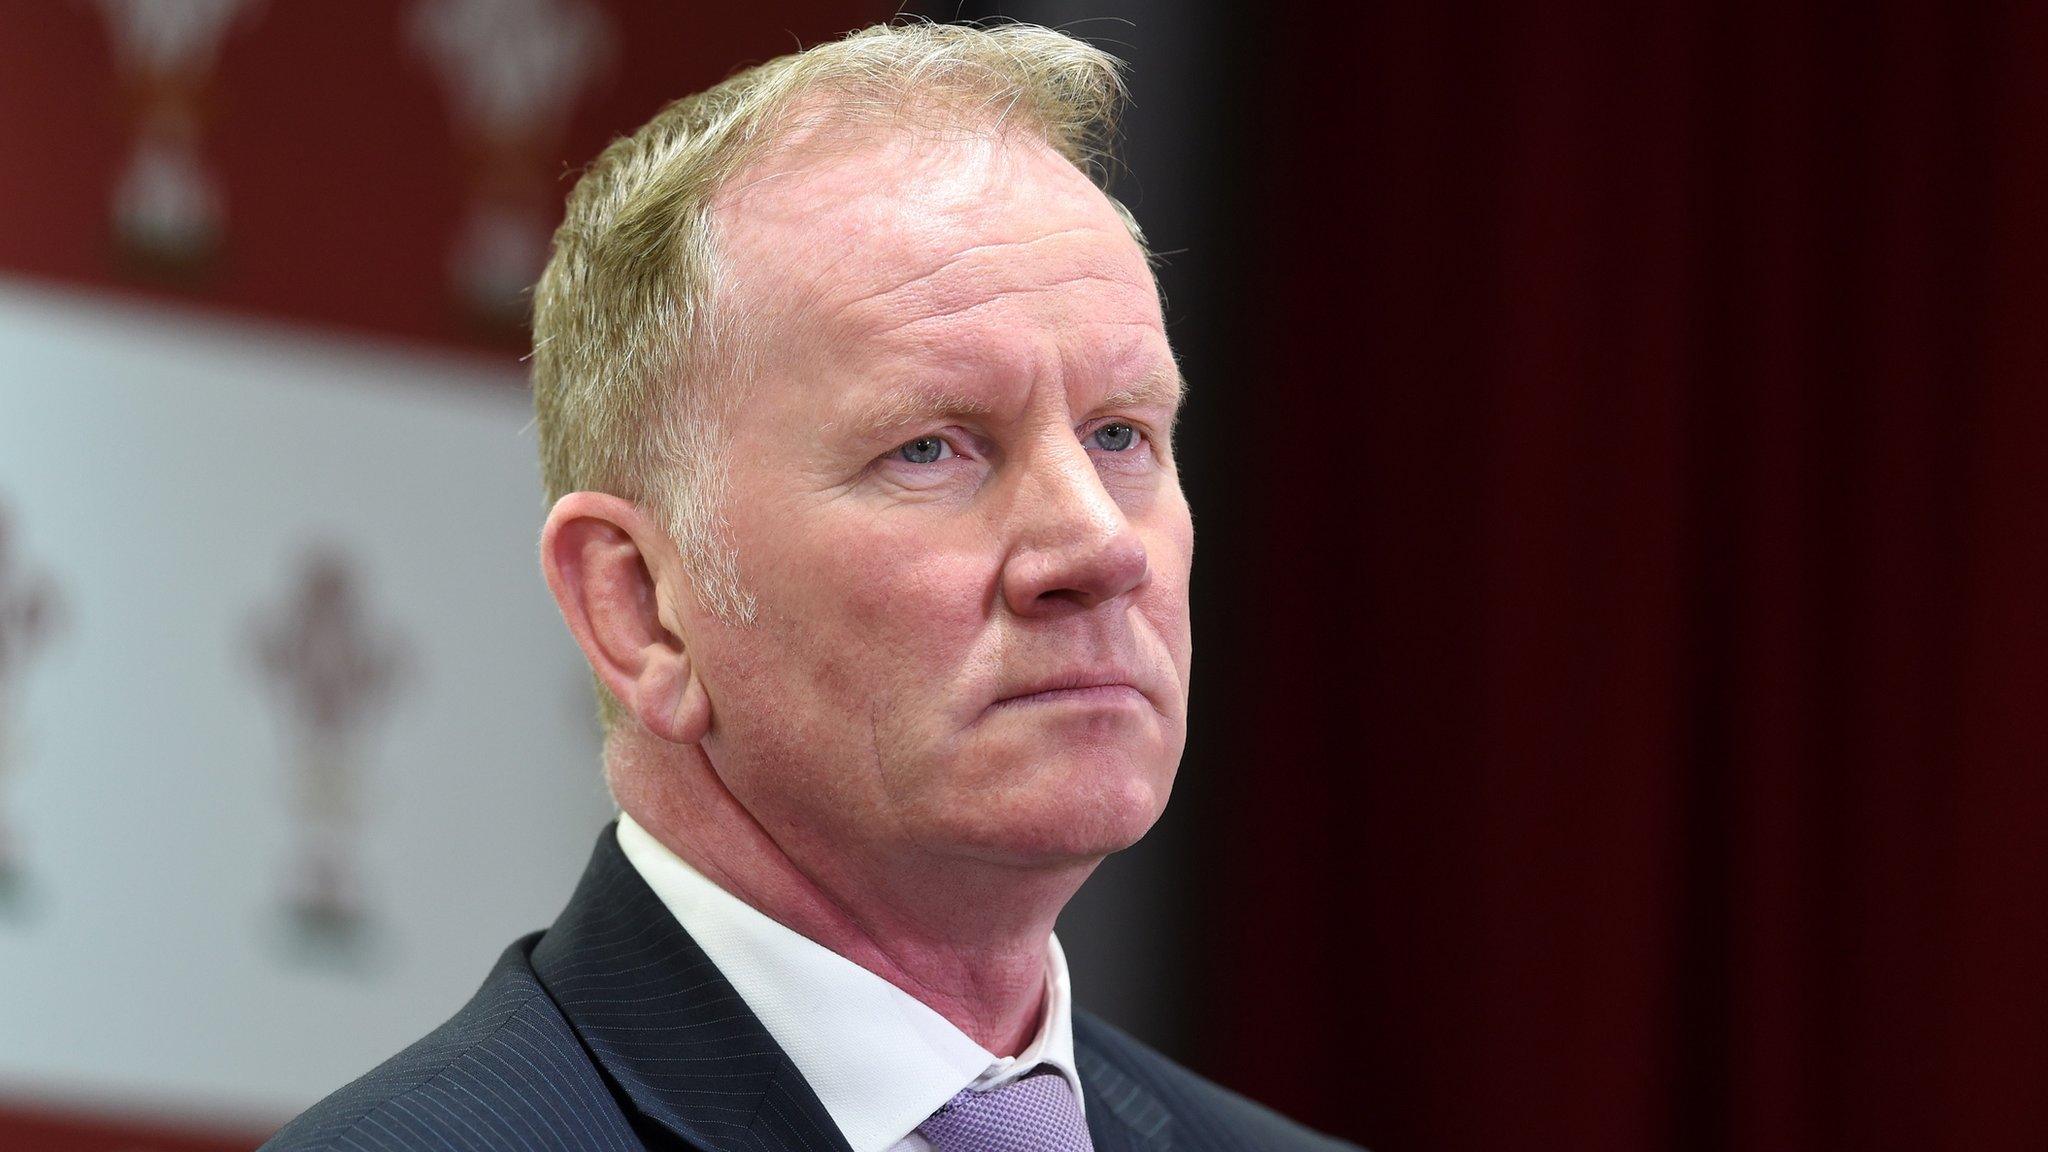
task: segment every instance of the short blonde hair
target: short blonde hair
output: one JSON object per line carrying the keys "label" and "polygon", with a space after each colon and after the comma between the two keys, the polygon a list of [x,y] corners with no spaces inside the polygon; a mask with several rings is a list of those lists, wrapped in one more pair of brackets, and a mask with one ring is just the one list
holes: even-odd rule
{"label": "short blonde hair", "polygon": [[[834,124],[890,126],[913,120],[920,126],[1031,132],[1083,171],[1108,195],[1110,138],[1125,95],[1119,60],[1082,41],[1043,27],[1011,23],[982,26],[911,22],[879,25],[747,69],[702,92],[674,101],[633,134],[610,144],[577,181],[534,296],[532,378],[544,486],[550,503],[573,491],[596,489],[636,502],[669,532],[699,601],[724,621],[749,625],[756,611],[722,531],[720,512],[726,484],[723,427],[752,377],[754,336],[742,316],[716,306],[720,262],[711,213],[715,197],[735,175],[789,141],[799,124],[798,108],[820,107]],[[600,682],[600,716],[608,733],[626,713]],[[1127,208],[1109,197],[1142,250],[1145,237]]]}

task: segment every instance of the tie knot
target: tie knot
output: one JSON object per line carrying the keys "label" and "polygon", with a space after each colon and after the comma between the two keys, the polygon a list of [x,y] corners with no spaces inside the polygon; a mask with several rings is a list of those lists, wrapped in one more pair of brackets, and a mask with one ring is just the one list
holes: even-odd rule
{"label": "tie knot", "polygon": [[939,1152],[1092,1152],[1092,1146],[1079,1102],[1066,1079],[1043,1064],[1025,1076],[989,1091],[962,1090],[916,1129]]}

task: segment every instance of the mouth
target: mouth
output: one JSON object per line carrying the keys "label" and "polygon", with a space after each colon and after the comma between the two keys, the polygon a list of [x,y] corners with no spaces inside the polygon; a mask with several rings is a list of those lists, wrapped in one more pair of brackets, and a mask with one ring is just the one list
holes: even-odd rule
{"label": "mouth", "polygon": [[1027,692],[997,700],[990,706],[991,710],[1056,705],[1096,707],[1125,707],[1145,704],[1146,698],[1133,684],[1119,681],[1057,687]]}

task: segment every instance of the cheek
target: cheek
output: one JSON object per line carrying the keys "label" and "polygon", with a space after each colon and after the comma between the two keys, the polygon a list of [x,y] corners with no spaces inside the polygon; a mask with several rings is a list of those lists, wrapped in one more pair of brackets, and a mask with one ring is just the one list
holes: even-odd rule
{"label": "cheek", "polygon": [[1153,574],[1153,592],[1149,598],[1147,611],[1161,637],[1170,647],[1185,677],[1191,646],[1191,617],[1190,590],[1194,544],[1194,528],[1183,497],[1177,500],[1148,543]]}
{"label": "cheek", "polygon": [[856,524],[810,525],[785,537],[790,545],[757,577],[764,619],[777,633],[769,642],[800,663],[802,677],[817,693],[841,703],[841,709],[884,728],[942,700],[945,688],[959,679],[982,634],[995,581],[988,552],[948,542],[925,526],[894,525],[863,515]]}
{"label": "cheek", "polygon": [[[985,558],[970,550],[939,547],[926,535],[880,530],[871,518],[867,525],[834,533],[792,524],[776,551],[758,550],[741,570],[760,601],[759,626],[729,634],[730,645],[718,656],[736,661],[716,751],[752,811],[774,815],[784,828],[880,822],[901,794],[950,757],[983,624]],[[790,787],[792,765],[807,778],[803,787]]]}

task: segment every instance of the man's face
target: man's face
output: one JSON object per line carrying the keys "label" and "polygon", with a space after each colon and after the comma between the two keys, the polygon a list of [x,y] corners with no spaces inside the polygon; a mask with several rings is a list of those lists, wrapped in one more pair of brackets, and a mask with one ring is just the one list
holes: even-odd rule
{"label": "man's face", "polygon": [[[1170,449],[1178,380],[1150,270],[1112,206],[1081,172],[1035,141],[929,140],[895,133],[828,157],[743,177],[717,207],[730,287],[722,302],[750,309],[766,334],[755,383],[730,425],[729,536],[760,613],[755,627],[730,628],[693,608],[687,638],[713,704],[706,750],[728,788],[801,864],[887,868],[940,857],[1016,865],[1072,864],[1133,844],[1162,812],[1184,746],[1191,657],[1188,594],[1194,530]],[[1121,686],[1010,698],[1065,679]]]}

